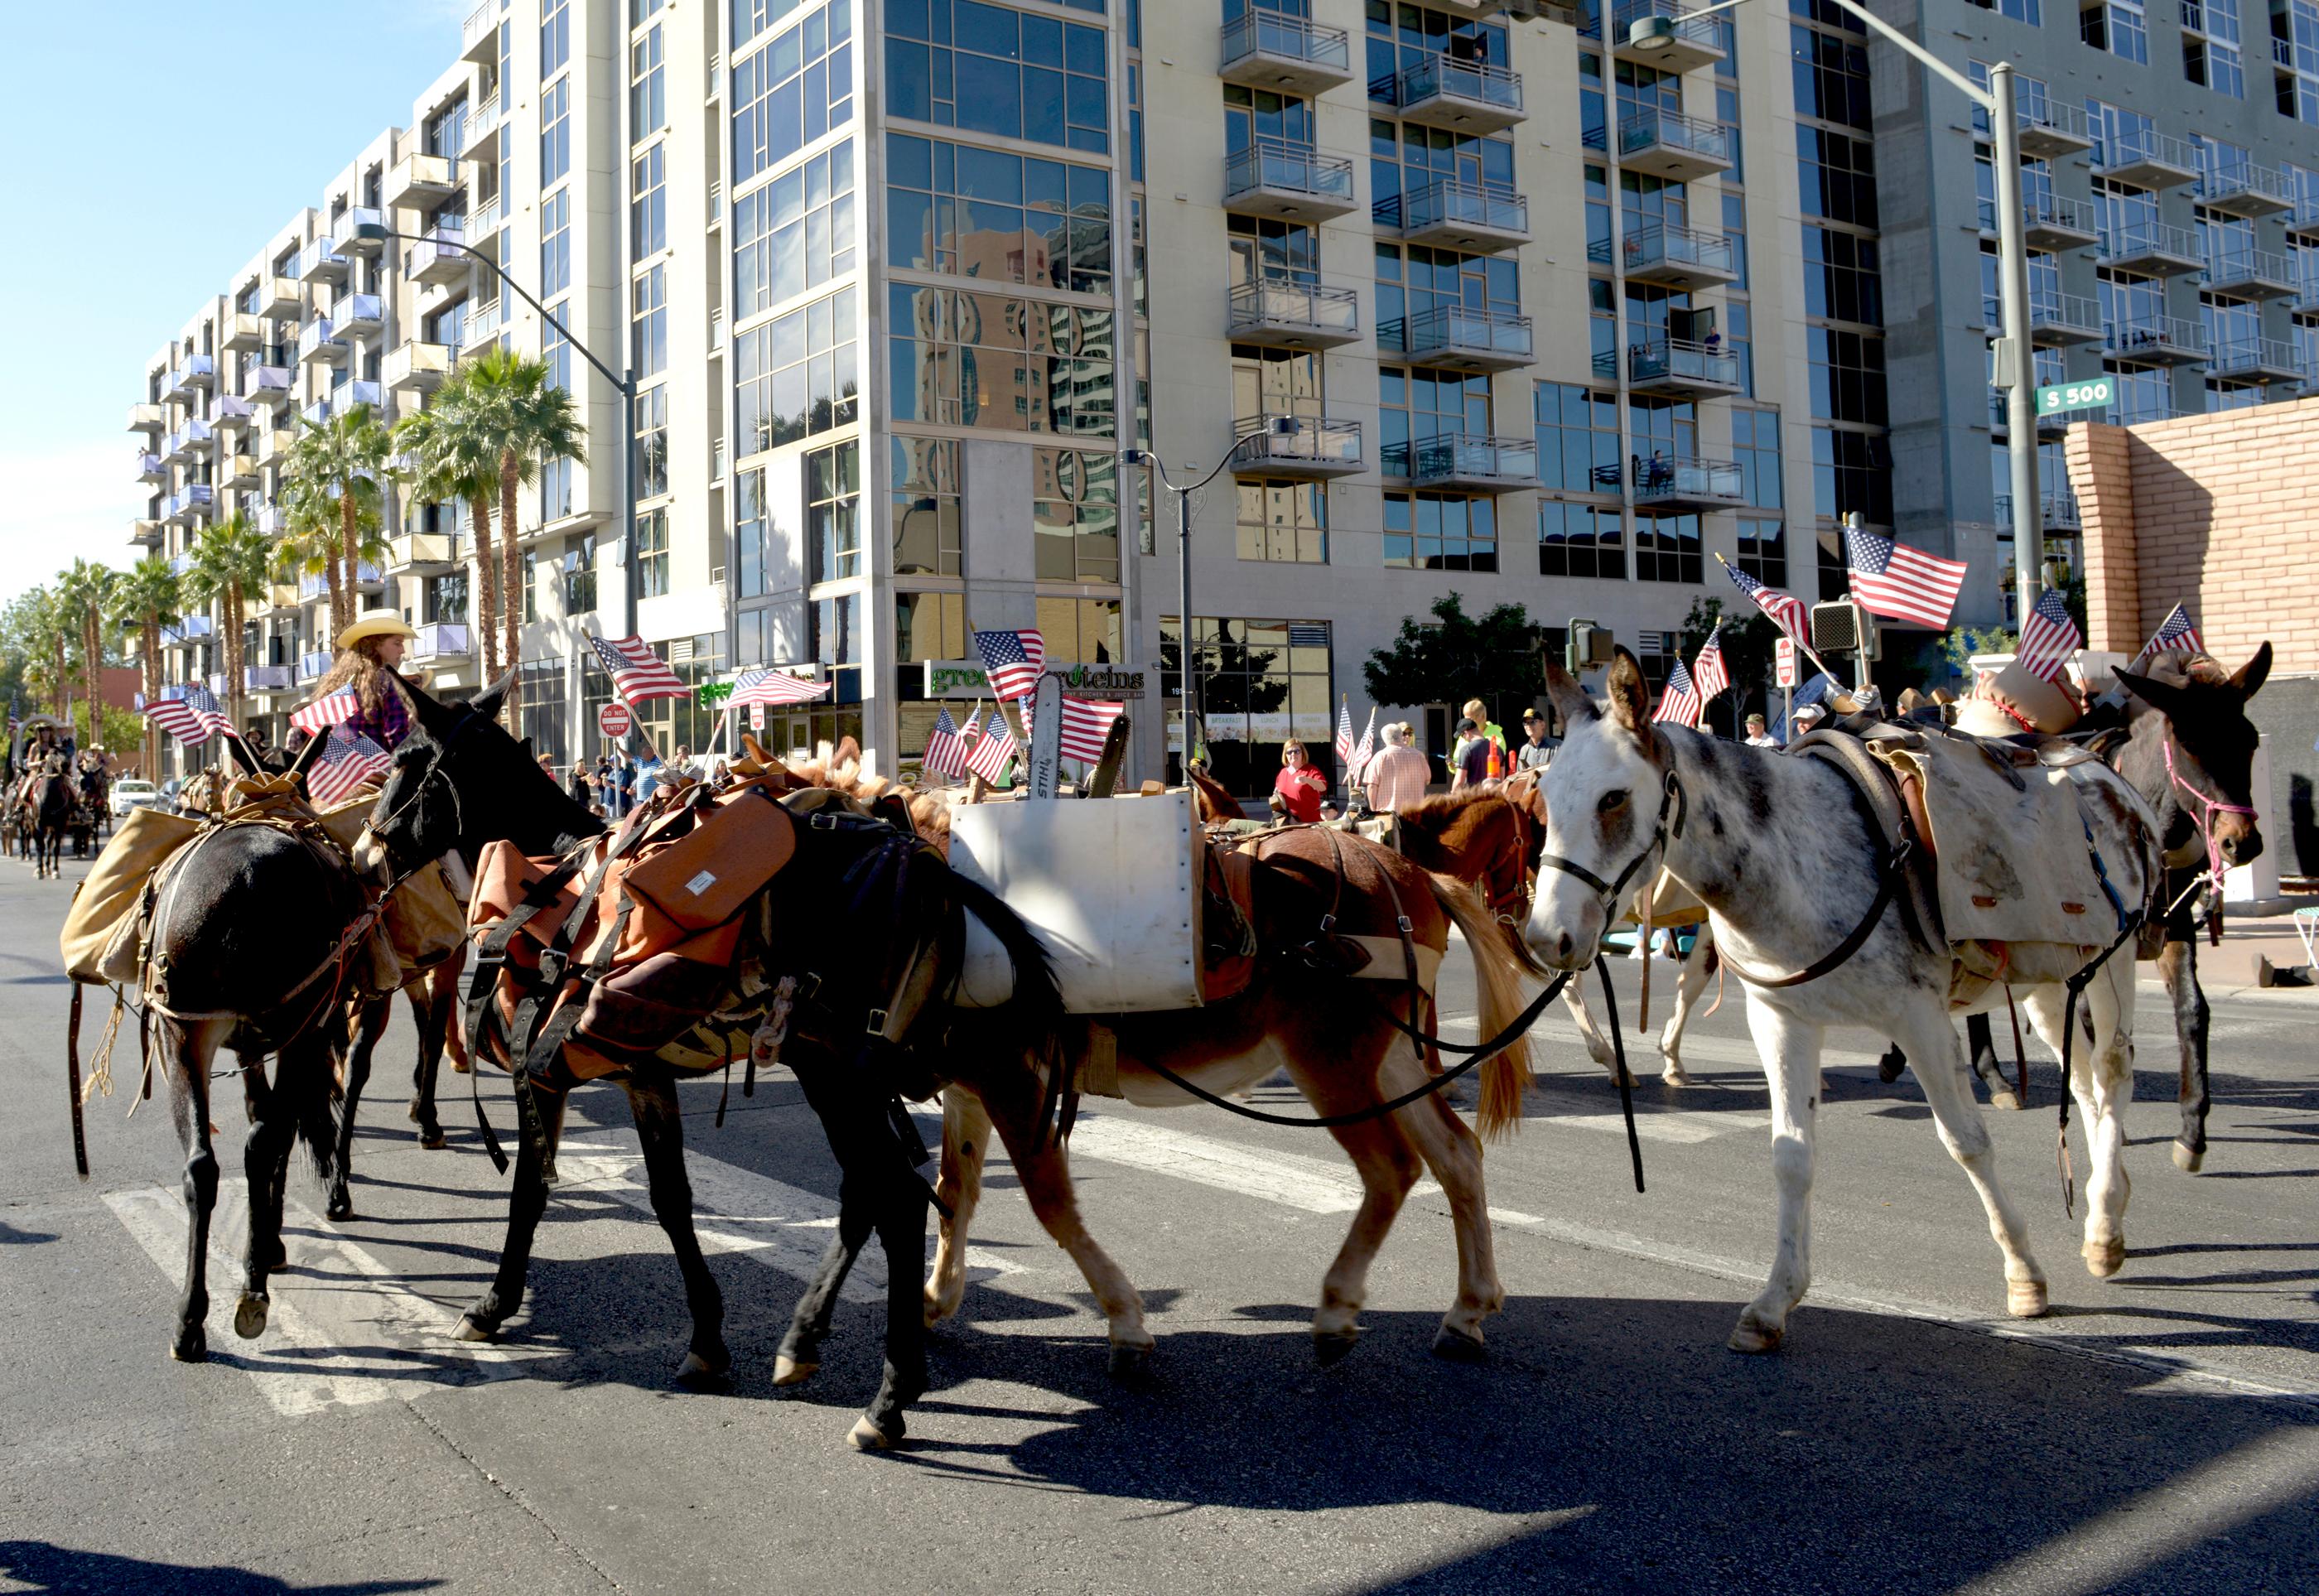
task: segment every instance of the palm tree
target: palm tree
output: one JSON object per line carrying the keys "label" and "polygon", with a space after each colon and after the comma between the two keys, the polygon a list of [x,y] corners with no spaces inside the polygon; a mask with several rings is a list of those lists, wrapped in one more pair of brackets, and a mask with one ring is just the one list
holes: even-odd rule
{"label": "palm tree", "polygon": [[308,421],[293,448],[288,468],[299,498],[319,495],[332,501],[338,512],[339,578],[331,591],[331,631],[333,637],[354,619],[354,600],[361,555],[362,524],[366,516],[375,525],[391,452],[390,434],[368,405],[356,404],[318,425]]}
{"label": "palm tree", "polygon": [[273,546],[259,533],[245,513],[238,512],[205,530],[193,547],[185,582],[186,593],[197,601],[216,600],[221,610],[221,652],[229,718],[237,728],[242,725],[242,708],[246,689],[244,648],[247,598],[266,582]]}
{"label": "palm tree", "polygon": [[57,594],[45,586],[35,586],[25,597],[32,609],[28,638],[34,658],[27,665],[27,676],[41,692],[52,714],[62,715],[69,689],[68,654],[71,634]]}
{"label": "palm tree", "polygon": [[[161,629],[178,620],[181,600],[180,580],[166,556],[155,553],[140,562],[124,575],[114,593],[112,620],[122,629],[137,629],[145,698],[149,703],[157,699],[163,686],[160,674]],[[141,770],[149,775],[159,769],[158,730],[149,721],[144,729],[144,757]]]}
{"label": "palm tree", "polygon": [[[584,464],[586,430],[570,392],[553,381],[553,370],[544,360],[494,347],[461,370],[460,407],[472,411],[472,425],[478,441],[487,443],[497,461],[500,497],[503,660],[511,668],[520,661],[522,570],[517,527],[519,493],[522,486],[537,481],[543,459],[564,456]],[[505,698],[510,709],[519,704],[519,681]]]}
{"label": "palm tree", "polygon": [[82,653],[84,695],[89,706],[90,729],[86,746],[101,745],[103,739],[101,681],[106,623],[122,573],[112,567],[77,558],[70,569],[59,574],[58,599],[62,613],[59,618],[68,638],[77,638]]}
{"label": "palm tree", "polygon": [[483,639],[483,674],[487,681],[499,676],[498,573],[492,538],[492,491],[497,482],[497,463],[473,424],[476,410],[464,399],[465,377],[473,367],[463,365],[438,392],[429,408],[399,420],[393,430],[394,446],[411,464],[412,498],[422,502],[464,502],[468,509],[473,527],[479,578],[474,601],[475,621]]}

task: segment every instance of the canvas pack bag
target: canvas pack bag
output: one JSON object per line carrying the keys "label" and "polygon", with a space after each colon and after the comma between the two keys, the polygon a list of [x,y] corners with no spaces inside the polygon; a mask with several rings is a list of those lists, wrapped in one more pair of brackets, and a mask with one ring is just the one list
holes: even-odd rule
{"label": "canvas pack bag", "polygon": [[148,881],[167,859],[193,841],[202,829],[200,820],[141,806],[129,813],[76,890],[59,939],[63,967],[72,980],[89,984],[133,983],[138,979],[138,925],[140,904]]}

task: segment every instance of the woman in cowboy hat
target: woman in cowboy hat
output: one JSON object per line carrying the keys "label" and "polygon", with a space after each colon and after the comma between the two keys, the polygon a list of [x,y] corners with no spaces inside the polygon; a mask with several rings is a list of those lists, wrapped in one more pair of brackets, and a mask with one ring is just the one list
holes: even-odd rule
{"label": "woman in cowboy hat", "polygon": [[315,690],[318,699],[351,684],[359,705],[356,715],[343,724],[348,735],[362,734],[390,753],[408,735],[411,725],[410,707],[400,690],[392,684],[409,641],[418,634],[394,609],[375,609],[362,613],[336,637],[338,654],[332,667]]}

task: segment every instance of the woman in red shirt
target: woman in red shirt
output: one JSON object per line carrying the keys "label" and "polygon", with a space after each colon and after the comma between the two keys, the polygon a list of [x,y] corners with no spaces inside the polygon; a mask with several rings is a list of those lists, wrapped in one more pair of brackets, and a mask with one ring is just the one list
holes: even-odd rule
{"label": "woman in red shirt", "polygon": [[1282,744],[1282,769],[1276,780],[1275,792],[1292,824],[1317,824],[1321,818],[1322,803],[1328,786],[1326,776],[1310,762],[1304,744],[1292,740]]}

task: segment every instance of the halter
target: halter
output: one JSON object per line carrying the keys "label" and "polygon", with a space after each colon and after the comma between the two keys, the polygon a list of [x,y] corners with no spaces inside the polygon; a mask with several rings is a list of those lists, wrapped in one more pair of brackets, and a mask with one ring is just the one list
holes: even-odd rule
{"label": "halter", "polygon": [[2205,843],[2209,876],[2220,883],[2225,870],[2220,845],[2215,838],[2213,818],[2216,813],[2230,813],[2257,818],[2257,811],[2252,807],[2210,798],[2191,786],[2179,772],[2174,753],[2174,735],[2170,726],[2161,739],[2161,748],[2170,781],[2188,802],[2183,805]]}
{"label": "halter", "polygon": [[[1516,927],[1521,923],[1501,906],[1518,907],[1526,920],[1531,899],[1528,859],[1527,832],[1531,819],[1501,788],[1493,789],[1493,796],[1506,807],[1513,818],[1513,887],[1502,898],[1493,895],[1486,906],[1500,924]],[[1482,880],[1485,891],[1492,890],[1487,865]]]}
{"label": "halter", "polygon": [[375,836],[401,820],[438,778],[443,780],[449,794],[459,834],[465,834],[464,816],[456,785],[449,783],[445,766],[449,753],[468,732],[486,718],[469,708],[449,737],[439,744],[426,771],[404,799],[384,816],[368,823],[368,828]]}
{"label": "halter", "polygon": [[[1540,871],[1552,868],[1575,876],[1597,892],[1609,916],[1616,914],[1619,896],[1655,852],[1660,851],[1670,837],[1680,840],[1687,810],[1687,797],[1671,761],[1664,780],[1662,799],[1651,837],[1612,880],[1607,881],[1580,863],[1552,852],[1540,852]],[[1674,810],[1673,824],[1669,825],[1669,808]]]}

